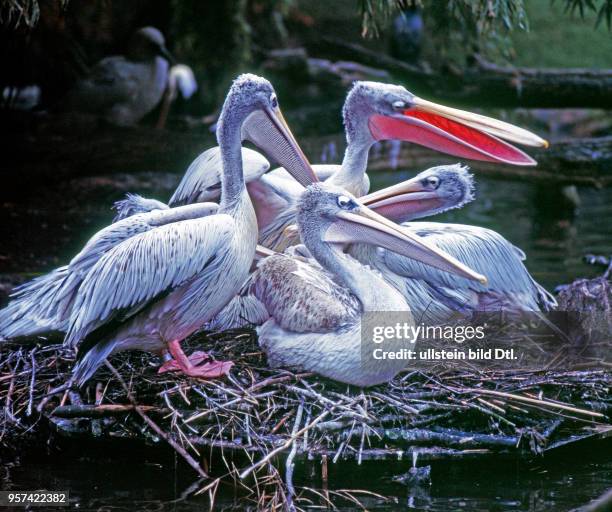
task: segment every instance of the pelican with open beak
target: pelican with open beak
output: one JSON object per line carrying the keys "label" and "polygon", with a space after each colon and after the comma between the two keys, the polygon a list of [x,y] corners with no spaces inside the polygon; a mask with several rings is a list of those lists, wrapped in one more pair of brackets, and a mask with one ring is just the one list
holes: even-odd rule
{"label": "pelican with open beak", "polygon": [[[369,149],[379,140],[397,140],[411,142],[445,153],[468,159],[523,166],[536,164],[535,160],[512,144],[518,144],[534,147],[545,147],[549,144],[537,135],[508,123],[478,114],[444,106],[419,98],[401,86],[372,82],[357,82],[348,94],[343,109],[343,114],[347,143],[346,151],[341,165],[312,166],[319,178],[341,187],[359,197],[369,193],[369,180],[366,173]],[[289,225],[295,222],[294,207],[301,191],[287,179],[288,175],[284,169],[276,169],[247,185],[256,209],[260,231],[260,244],[278,250],[284,249],[283,231]]]}
{"label": "pelican with open beak", "polygon": [[537,161],[510,143],[514,143],[534,147],[548,147],[547,141],[528,131],[508,123],[478,114],[437,104],[413,95],[407,91],[406,99],[394,101],[392,105],[393,112],[370,115],[368,122],[368,127],[374,140],[399,140],[411,142],[448,154],[468,159],[523,166],[535,166]]}

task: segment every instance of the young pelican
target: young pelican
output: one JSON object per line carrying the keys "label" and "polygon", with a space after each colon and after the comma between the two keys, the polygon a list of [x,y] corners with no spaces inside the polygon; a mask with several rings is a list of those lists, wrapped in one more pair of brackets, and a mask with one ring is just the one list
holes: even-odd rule
{"label": "young pelican", "polygon": [[135,32],[131,39],[125,56],[116,56],[104,58],[94,66],[88,76],[78,81],[61,102],[60,109],[71,111],[89,112],[99,115],[112,124],[124,126],[133,125],[154,109],[161,99],[168,82],[169,63],[174,60],[166,48],[164,38],[160,31],[153,27],[144,27]]}
{"label": "young pelican", "polygon": [[361,331],[363,316],[370,312],[403,312],[406,323],[412,321],[409,302],[377,272],[359,262],[343,252],[345,244],[360,242],[382,247],[448,272],[454,272],[469,279],[485,280],[483,276],[475,273],[447,255],[362,205],[350,194],[331,184],[321,183],[307,188],[297,204],[297,218],[300,234],[305,246],[318,264],[313,265],[300,258],[279,254],[268,257],[260,263],[251,280],[251,291],[269,312],[270,318],[258,329],[259,343],[267,354],[269,363],[274,366],[298,367],[343,382],[360,386],[370,386],[390,380],[407,364],[401,360],[386,361],[382,364],[369,357],[362,358]]}

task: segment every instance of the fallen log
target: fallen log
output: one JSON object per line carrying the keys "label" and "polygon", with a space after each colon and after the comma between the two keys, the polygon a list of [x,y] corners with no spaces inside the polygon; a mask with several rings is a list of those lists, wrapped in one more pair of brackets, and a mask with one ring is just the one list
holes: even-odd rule
{"label": "fallen log", "polygon": [[442,99],[460,101],[465,103],[500,107],[579,108],[612,108],[612,69],[597,70],[591,69],[542,69],[498,66],[477,56],[474,60],[474,65],[463,70],[454,68],[443,72],[436,72],[426,67],[410,64],[357,44],[330,37],[325,37],[306,46],[312,55],[341,60],[350,60],[388,71],[405,83],[409,90]]}

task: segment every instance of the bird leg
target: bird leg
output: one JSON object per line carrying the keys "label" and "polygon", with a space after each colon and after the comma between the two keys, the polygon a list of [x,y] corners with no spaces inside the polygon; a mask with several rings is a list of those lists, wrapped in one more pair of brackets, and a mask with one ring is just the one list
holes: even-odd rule
{"label": "bird leg", "polygon": [[168,350],[174,359],[165,363],[159,368],[158,373],[170,371],[181,371],[185,374],[191,377],[208,379],[217,378],[222,376],[228,374],[234,363],[230,361],[215,361],[209,354],[199,351],[194,352],[189,358],[183,351],[178,340],[175,340],[168,343]]}

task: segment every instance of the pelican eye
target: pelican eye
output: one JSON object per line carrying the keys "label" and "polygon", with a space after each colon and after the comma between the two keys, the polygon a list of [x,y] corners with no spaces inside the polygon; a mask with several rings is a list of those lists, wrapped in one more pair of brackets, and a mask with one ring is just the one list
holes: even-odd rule
{"label": "pelican eye", "polygon": [[436,189],[439,187],[440,183],[440,179],[436,176],[431,176],[426,178],[422,181],[423,185],[427,187],[432,189]]}
{"label": "pelican eye", "polygon": [[272,94],[270,98],[270,102],[273,109],[279,108],[278,107],[278,102],[277,98],[275,94]]}
{"label": "pelican eye", "polygon": [[407,107],[406,103],[403,101],[398,101],[400,100],[393,102],[393,104],[392,105],[395,110],[405,110]]}
{"label": "pelican eye", "polygon": [[337,197],[337,203],[340,208],[347,209],[353,206],[353,201],[349,197],[342,195],[341,195]]}

